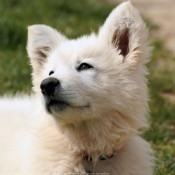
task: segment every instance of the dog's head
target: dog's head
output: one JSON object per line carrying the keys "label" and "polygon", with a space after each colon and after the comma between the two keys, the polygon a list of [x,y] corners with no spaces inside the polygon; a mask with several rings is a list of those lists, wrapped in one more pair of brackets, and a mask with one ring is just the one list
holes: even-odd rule
{"label": "dog's head", "polygon": [[84,36],[75,40],[70,40],[52,28],[44,25],[38,25],[30,26],[28,30],[28,52],[33,68],[33,77],[34,91],[42,96],[47,111],[57,118],[69,122],[74,122],[78,120],[87,120],[96,117],[106,117],[109,115],[115,115],[120,114],[130,119],[127,120],[134,120],[141,124],[145,123],[144,119],[147,108],[147,89],[145,75],[147,71],[145,67],[149,53],[149,49],[147,46],[147,30],[144,23],[136,9],[132,6],[130,2],[126,2],[114,9],[100,29],[98,35],[92,34],[89,36]]}

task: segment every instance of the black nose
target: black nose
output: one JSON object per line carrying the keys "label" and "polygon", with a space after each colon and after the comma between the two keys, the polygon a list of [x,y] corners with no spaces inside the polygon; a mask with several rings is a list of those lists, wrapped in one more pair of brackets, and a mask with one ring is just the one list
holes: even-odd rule
{"label": "black nose", "polygon": [[61,83],[55,78],[48,78],[46,79],[45,79],[41,82],[40,87],[43,94],[48,96],[53,95],[53,94],[55,91],[56,86],[57,86]]}

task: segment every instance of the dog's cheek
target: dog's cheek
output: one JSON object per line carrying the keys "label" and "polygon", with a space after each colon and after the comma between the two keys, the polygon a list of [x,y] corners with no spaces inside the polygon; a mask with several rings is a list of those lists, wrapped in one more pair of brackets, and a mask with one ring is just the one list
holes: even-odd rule
{"label": "dog's cheek", "polygon": [[86,96],[92,107],[93,106],[97,111],[99,108],[103,108],[107,98],[109,89],[108,85],[104,82],[102,82],[98,79],[94,79],[94,80],[89,81],[86,86],[85,90],[86,94]]}

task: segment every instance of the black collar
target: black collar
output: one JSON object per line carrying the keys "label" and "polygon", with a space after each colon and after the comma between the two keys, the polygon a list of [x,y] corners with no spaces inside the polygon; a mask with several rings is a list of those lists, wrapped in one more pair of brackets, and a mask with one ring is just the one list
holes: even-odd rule
{"label": "black collar", "polygon": [[[85,151],[83,151],[82,156],[83,160],[88,161],[86,162],[91,162],[92,161],[92,157]],[[99,160],[107,160],[113,157],[114,155],[114,150],[113,153],[112,153],[108,155],[102,156],[103,155],[99,156]]]}

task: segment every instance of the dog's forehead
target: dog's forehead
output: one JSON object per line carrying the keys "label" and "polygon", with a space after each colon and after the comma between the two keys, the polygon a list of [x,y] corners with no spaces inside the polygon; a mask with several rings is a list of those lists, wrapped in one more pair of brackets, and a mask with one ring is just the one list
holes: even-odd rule
{"label": "dog's forehead", "polygon": [[104,51],[104,47],[105,49],[104,43],[100,42],[98,38],[94,35],[89,35],[91,36],[84,36],[75,40],[70,40],[61,44],[59,47],[57,47],[51,56],[52,58],[50,59],[54,60],[54,63],[57,62],[62,64],[63,63],[67,64],[72,62],[77,63],[82,62],[83,59],[88,58],[92,58],[92,59],[97,55],[98,55]]}

